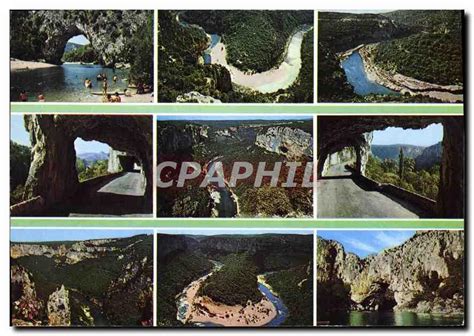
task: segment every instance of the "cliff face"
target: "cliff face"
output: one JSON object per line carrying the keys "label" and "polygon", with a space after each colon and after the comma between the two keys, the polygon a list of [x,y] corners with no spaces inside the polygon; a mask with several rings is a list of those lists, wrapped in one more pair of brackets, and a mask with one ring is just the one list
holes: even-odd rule
{"label": "cliff face", "polygon": [[204,125],[203,126],[188,124],[182,127],[173,125],[158,126],[158,147],[157,145],[158,156],[163,155],[169,155],[178,154],[183,155],[187,153],[192,153],[192,147],[208,138],[208,133],[209,127]]}
{"label": "cliff face", "polygon": [[[97,55],[101,56],[101,63],[108,65],[113,65],[118,62],[129,62],[126,55],[130,40],[144,24],[152,12],[131,10],[125,11],[118,10],[96,11],[72,10],[41,10],[37,11],[12,11],[12,19],[15,24],[11,26],[12,56],[21,58],[27,55],[33,60],[44,59],[47,63],[60,64],[66,43],[71,37],[82,34],[86,36]],[[25,29],[36,35],[22,40],[22,33]],[[37,39],[42,41],[42,45],[27,45],[28,42]]]}
{"label": "cliff face", "polygon": [[442,158],[442,152],[443,150],[441,141],[437,144],[424,148],[420,155],[415,158],[415,164],[417,169],[429,169],[434,165],[440,163]]}
{"label": "cliff face", "polygon": [[285,156],[290,159],[295,159],[303,157],[301,156],[313,157],[312,137],[311,134],[307,133],[301,129],[277,126],[268,128],[264,133],[261,133],[256,136],[255,145],[263,148],[268,151],[277,153]]}
{"label": "cliff face", "polygon": [[100,253],[115,251],[117,248],[111,247],[98,246],[98,245],[115,242],[112,239],[110,240],[87,241],[76,243],[69,247],[65,245],[51,246],[39,244],[12,244],[10,251],[11,251],[11,258],[15,259],[27,256],[43,256],[59,260],[60,259],[64,259],[67,264],[74,264],[85,259],[97,258]]}
{"label": "cliff face", "polygon": [[[336,309],[377,310],[404,310],[425,313],[462,313],[464,305],[463,292],[464,233],[460,231],[420,231],[402,245],[386,250],[376,255],[361,259],[354,255],[346,253],[340,243],[333,241],[328,241],[318,238],[317,254],[318,280],[318,288],[327,295],[334,295],[340,298],[343,297]],[[338,292],[329,293],[328,289],[333,287],[339,282]]]}

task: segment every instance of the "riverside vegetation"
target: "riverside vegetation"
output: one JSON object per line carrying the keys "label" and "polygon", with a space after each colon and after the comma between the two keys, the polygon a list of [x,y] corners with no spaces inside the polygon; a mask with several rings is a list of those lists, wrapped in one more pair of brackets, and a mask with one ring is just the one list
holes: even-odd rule
{"label": "riverside vegetation", "polygon": [[[184,291],[187,295],[186,310],[191,312],[191,316],[207,311],[210,318],[212,309],[220,305],[245,308],[254,305],[265,298],[259,288],[258,275],[262,275],[267,285],[288,308],[288,314],[282,324],[292,326],[312,326],[313,311],[312,256],[313,249],[312,235],[271,234],[210,235],[206,236],[158,234],[158,266],[157,280],[160,284],[157,290],[157,304],[160,308],[157,318],[158,326],[174,326],[193,325],[192,317],[180,322],[177,318],[179,311],[177,303],[178,294]],[[211,272],[209,276],[199,282],[194,295],[189,296],[187,286]],[[221,325],[236,316],[222,316]],[[248,319],[241,309],[241,319]],[[217,271],[214,265],[217,263],[222,265]]]}
{"label": "riverside vegetation", "polygon": [[[309,11],[261,11],[225,10],[211,11],[194,10],[185,12],[169,11],[159,11],[158,28],[158,57],[159,63],[158,100],[162,102],[313,102],[313,29],[305,33],[301,48],[301,68],[295,81],[288,88],[269,93],[262,93],[232,83],[230,71],[220,64],[204,64],[203,55],[209,44],[209,39],[205,32],[219,35],[226,47],[228,63],[248,74],[265,72],[277,67],[284,59],[289,39],[298,28],[304,25],[313,26],[313,13]],[[183,26],[180,20],[190,23]]]}
{"label": "riverside vegetation", "polygon": [[21,243],[11,243],[11,312],[12,324],[16,326],[35,326],[39,325],[60,326],[151,326],[153,322],[153,235],[138,235],[132,237],[77,241]]}
{"label": "riverside vegetation", "polygon": [[339,101],[370,102],[399,101],[404,102],[441,102],[442,98],[435,95],[425,96],[415,92],[414,96],[407,93],[396,95],[384,95],[378,94],[356,95],[347,80],[346,75],[340,65],[342,54],[361,45],[370,45],[371,60],[375,66],[392,75],[400,74],[433,84],[457,86],[462,90],[463,80],[462,23],[462,11],[425,10],[401,10],[379,14],[357,14],[321,12],[319,16],[319,60],[318,95],[321,102]]}

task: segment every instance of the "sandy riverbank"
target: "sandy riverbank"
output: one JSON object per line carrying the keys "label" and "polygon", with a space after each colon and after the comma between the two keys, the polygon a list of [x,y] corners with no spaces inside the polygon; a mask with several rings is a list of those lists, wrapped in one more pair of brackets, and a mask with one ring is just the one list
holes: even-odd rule
{"label": "sandy riverbank", "polygon": [[463,102],[462,86],[454,85],[440,85],[422,81],[398,73],[392,74],[376,65],[373,59],[373,53],[377,44],[372,44],[358,47],[358,51],[362,59],[368,79],[377,83],[394,91],[400,92],[402,94],[408,93],[413,96],[418,95],[428,96],[429,97],[452,103],[457,102]]}
{"label": "sandy riverbank", "polygon": [[309,30],[308,28],[302,28],[291,36],[290,40],[287,47],[285,57],[282,63],[276,68],[260,73],[247,73],[240,70],[227,62],[227,55],[226,46],[220,40],[210,51],[211,63],[221,65],[227,68],[231,74],[232,82],[238,85],[246,87],[264,93],[276,92],[280,89],[285,89],[292,85],[297,78],[302,65],[301,56],[301,47],[304,36]]}
{"label": "sandy riverbank", "polygon": [[277,316],[277,312],[275,307],[265,296],[257,303],[248,302],[246,306],[237,305],[231,306],[216,302],[206,296],[198,296],[197,294],[200,287],[209,275],[207,275],[197,280],[190,284],[185,293],[187,303],[190,305],[185,317],[185,321],[192,323],[211,323],[226,326],[240,327],[244,326],[253,327],[264,326]]}
{"label": "sandy riverbank", "polygon": [[11,59],[10,62],[10,70],[13,71],[18,71],[31,70],[43,68],[57,67],[58,65],[48,63],[32,61],[24,61],[16,59]]}

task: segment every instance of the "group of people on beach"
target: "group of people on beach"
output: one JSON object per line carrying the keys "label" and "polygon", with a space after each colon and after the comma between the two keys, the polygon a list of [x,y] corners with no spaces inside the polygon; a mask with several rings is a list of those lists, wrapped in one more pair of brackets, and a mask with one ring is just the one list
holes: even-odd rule
{"label": "group of people on beach", "polygon": [[[107,73],[101,73],[96,76],[97,81],[102,81],[102,101],[109,103],[119,103],[123,101],[120,96],[121,94],[117,91],[113,94],[108,92],[109,86],[107,77]],[[152,92],[152,86],[142,83],[138,83],[136,87],[136,94],[144,94]],[[21,90],[19,96],[19,101],[23,102],[27,102],[29,98],[27,93],[25,90]],[[93,83],[91,79],[85,77],[84,84],[85,88],[90,89],[93,87]],[[122,94],[126,97],[132,97],[132,94],[130,90],[126,88]],[[45,102],[45,97],[43,93],[40,93],[37,97],[39,102]],[[111,80],[115,83],[118,81],[118,76],[114,75]]]}

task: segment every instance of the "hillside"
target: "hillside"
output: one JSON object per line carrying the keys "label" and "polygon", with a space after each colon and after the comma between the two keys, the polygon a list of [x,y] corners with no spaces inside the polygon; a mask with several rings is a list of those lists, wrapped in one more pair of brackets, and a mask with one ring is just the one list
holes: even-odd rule
{"label": "hillside", "polygon": [[[251,176],[237,181],[235,187],[217,190],[220,195],[219,203],[226,202],[232,207],[238,202],[240,211],[222,212],[209,190],[199,186],[204,176],[186,182],[185,188],[170,187],[161,189],[158,195],[158,212],[160,217],[218,217],[233,217],[237,216],[248,217],[263,216],[296,217],[309,216],[312,212],[311,188],[302,187],[304,171],[307,162],[311,161],[313,156],[312,139],[312,120],[257,120],[201,121],[197,120],[192,122],[170,121],[158,123],[158,163],[171,160],[177,162],[194,161],[204,165],[218,158],[223,165],[224,176],[228,181],[232,174],[232,169],[235,162],[249,162],[255,167]],[[285,160],[293,160],[301,163],[295,174],[296,188],[285,188],[281,185],[287,179],[288,167],[284,165],[276,187],[268,187],[269,181],[264,181],[261,187],[254,187],[254,183],[258,162],[265,162],[268,166]],[[179,177],[177,171],[168,172],[167,178],[175,180]]]}
{"label": "hillside", "polygon": [[[258,289],[257,275],[267,272],[272,272],[267,281],[277,289],[290,312],[284,324],[291,325],[311,325],[312,317],[312,282],[303,279],[311,279],[312,270],[307,267],[311,260],[313,251],[312,235],[302,235],[280,234],[193,236],[158,234],[158,281],[163,285],[158,287],[158,302],[162,308],[158,314],[158,324],[162,326],[178,325],[182,324],[177,320],[176,302],[177,294],[192,282],[201,279],[197,288],[197,297],[209,297],[215,302],[232,306],[240,304],[246,307],[247,301],[257,302],[263,298],[262,294]],[[212,270],[213,274],[206,278],[201,278]],[[302,282],[306,284],[300,288],[297,284]],[[204,304],[205,300],[195,299]],[[217,263],[222,266],[216,268]]]}
{"label": "hillside", "polygon": [[[405,102],[423,102],[458,101],[462,91],[463,80],[462,11],[435,11],[409,10],[375,14],[362,14],[325,12],[319,13],[319,85],[320,101],[325,102],[337,101],[374,102],[396,101]],[[365,71],[371,71],[371,78],[377,77],[376,82],[390,88],[395,88],[402,95],[385,95],[370,93],[358,96],[352,93],[343,68],[339,64],[347,55],[340,54],[365,44],[364,53]],[[443,85],[448,87],[433,89],[430,95],[426,93],[425,84],[401,77],[397,74],[432,84],[432,86]],[[411,89],[411,94],[406,94],[399,86]]]}
{"label": "hillside", "polygon": [[153,235],[138,235],[128,238],[62,242],[11,243],[11,305],[12,321],[14,325],[87,326],[152,326],[153,316],[152,306],[153,288]]}
{"label": "hillside", "polygon": [[424,169],[429,169],[435,165],[441,163],[442,157],[442,142],[438,142],[437,144],[427,147],[423,149],[422,153],[415,158],[415,165],[418,170]]}
{"label": "hillside", "polygon": [[288,40],[296,28],[304,24],[312,25],[313,20],[311,11],[212,11],[193,10],[183,12],[162,10],[158,14],[158,58],[159,62],[158,97],[159,102],[202,102],[213,103],[240,102],[244,103],[253,102],[312,102],[313,73],[311,69],[313,60],[311,31],[305,34],[301,47],[302,69],[292,86],[270,93],[261,93],[246,87],[232,84],[230,71],[225,66],[218,64],[205,64],[204,53],[209,45],[208,34],[219,34],[226,47],[227,62],[246,73],[262,72],[274,68],[283,61]]}
{"label": "hillside", "polygon": [[373,155],[382,160],[389,159],[393,160],[397,160],[399,156],[400,152],[400,148],[403,148],[403,152],[405,157],[410,158],[415,158],[419,156],[423,151],[425,147],[421,146],[404,144],[394,144],[392,145],[371,145],[371,151]]}

